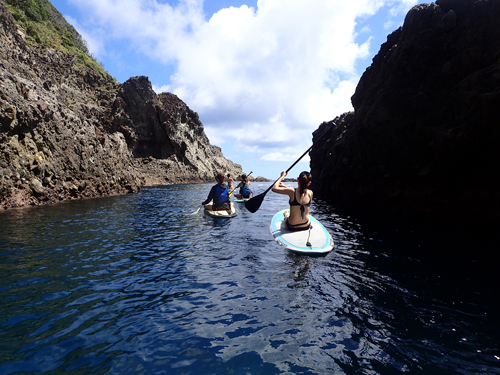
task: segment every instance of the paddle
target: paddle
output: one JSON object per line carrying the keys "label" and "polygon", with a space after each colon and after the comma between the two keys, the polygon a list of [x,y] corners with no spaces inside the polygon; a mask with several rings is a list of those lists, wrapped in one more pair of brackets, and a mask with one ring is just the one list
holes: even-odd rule
{"label": "paddle", "polygon": [[195,215],[196,214],[200,211],[201,207],[201,205],[195,212],[191,213],[191,215]]}
{"label": "paddle", "polygon": [[[246,209],[252,213],[255,213],[260,207],[264,198],[268,191],[272,188],[279,178],[269,187],[269,188],[262,193],[256,196],[245,202]],[[327,132],[331,130],[330,126],[326,131],[322,133],[304,153],[286,170],[286,174],[307,154],[312,148]],[[333,126],[337,126],[333,122]]]}

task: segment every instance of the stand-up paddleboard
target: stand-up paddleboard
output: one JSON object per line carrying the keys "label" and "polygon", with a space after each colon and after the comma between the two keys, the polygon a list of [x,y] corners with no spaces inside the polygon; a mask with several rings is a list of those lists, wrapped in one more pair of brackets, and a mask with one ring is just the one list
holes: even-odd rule
{"label": "stand-up paddleboard", "polygon": [[214,211],[205,209],[204,212],[206,215],[215,218],[228,218],[236,216],[236,209],[233,203],[231,201],[231,209],[229,210],[220,210]]}
{"label": "stand-up paddleboard", "polygon": [[235,198],[235,202],[240,203],[244,203],[251,199],[252,198]]}
{"label": "stand-up paddleboard", "polygon": [[290,210],[288,209],[276,213],[271,221],[270,230],[276,241],[279,244],[291,251],[298,254],[315,255],[323,255],[331,251],[334,246],[334,242],[331,236],[323,225],[311,215],[309,215],[311,222],[311,227],[309,230],[297,231],[289,231],[286,227],[284,221],[284,212]]}

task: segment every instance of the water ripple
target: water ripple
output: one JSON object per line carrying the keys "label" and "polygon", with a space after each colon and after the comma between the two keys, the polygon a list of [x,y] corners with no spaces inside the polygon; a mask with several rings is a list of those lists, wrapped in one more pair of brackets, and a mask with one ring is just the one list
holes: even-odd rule
{"label": "water ripple", "polygon": [[[438,374],[500,374],[500,329],[494,314],[500,312],[496,305],[487,302],[496,292],[486,284],[461,281],[464,271],[442,273],[443,268],[433,268],[436,262],[408,249],[413,242],[373,231],[317,200],[312,207],[313,213],[331,232],[336,245],[333,252],[324,257],[314,258],[291,255],[275,243],[269,232],[269,223],[274,213],[287,206],[286,199],[270,193],[257,213],[251,214],[241,206],[235,219],[228,220],[208,218],[201,213],[192,215],[208,192],[210,185],[176,185],[144,189],[140,194],[82,201],[1,213],[0,246],[0,374],[22,373],[173,374],[225,374],[229,373],[292,374],[393,374],[397,373]],[[267,188],[267,184],[252,184],[257,193]]]}

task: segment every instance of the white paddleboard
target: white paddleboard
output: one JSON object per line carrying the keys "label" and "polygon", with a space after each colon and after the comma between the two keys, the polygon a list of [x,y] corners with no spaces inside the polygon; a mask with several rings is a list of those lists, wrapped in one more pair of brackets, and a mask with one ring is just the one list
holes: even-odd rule
{"label": "white paddleboard", "polygon": [[205,209],[204,212],[206,215],[215,218],[228,218],[236,216],[236,209],[233,203],[231,201],[231,209],[229,210],[220,210],[214,211]]}
{"label": "white paddleboard", "polygon": [[[288,209],[276,213],[271,221],[270,230],[277,243],[295,253],[313,255],[323,255],[331,251],[334,246],[334,240],[323,225],[311,215],[309,215],[312,227],[308,230],[298,231],[290,231],[285,227],[284,218],[284,212],[290,210]],[[307,245],[309,242],[310,246]]]}

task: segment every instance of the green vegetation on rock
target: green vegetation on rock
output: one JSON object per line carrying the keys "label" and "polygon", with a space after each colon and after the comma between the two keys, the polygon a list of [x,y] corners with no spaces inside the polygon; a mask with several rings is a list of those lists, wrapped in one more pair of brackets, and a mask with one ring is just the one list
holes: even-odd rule
{"label": "green vegetation on rock", "polygon": [[44,48],[53,48],[60,51],[77,56],[76,64],[86,66],[98,72],[104,77],[109,77],[109,75],[104,69],[101,64],[94,59],[89,52],[85,42],[75,28],[67,22],[59,11],[47,0],[3,0],[19,27],[23,30],[27,44],[33,47],[36,46]]}

